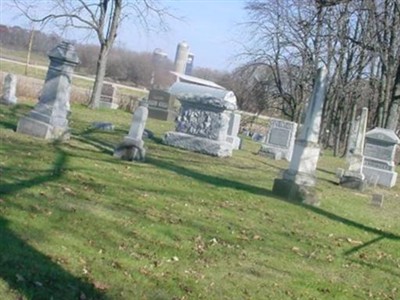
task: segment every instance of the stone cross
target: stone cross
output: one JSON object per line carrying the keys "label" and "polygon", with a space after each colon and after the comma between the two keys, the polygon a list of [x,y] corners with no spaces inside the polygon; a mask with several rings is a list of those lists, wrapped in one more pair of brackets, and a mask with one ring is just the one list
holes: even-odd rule
{"label": "stone cross", "polygon": [[291,161],[288,169],[284,171],[282,179],[275,179],[273,188],[273,192],[279,195],[289,198],[307,202],[310,197],[310,201],[314,201],[313,196],[310,196],[310,188],[314,187],[316,183],[315,174],[319,157],[320,151],[318,143],[323,106],[326,94],[327,82],[327,69],[323,67],[318,70],[318,72],[313,92],[309,101],[304,125],[298,139],[296,139]]}
{"label": "stone cross", "polygon": [[141,101],[138,108],[134,112],[131,126],[128,135],[124,137],[124,141],[115,149],[114,153],[114,157],[126,160],[133,161],[131,160],[144,161],[145,157],[144,141],[142,139],[145,128],[148,115],[148,103],[145,101]]}
{"label": "stone cross", "polygon": [[15,95],[16,93],[17,77],[13,74],[8,73],[5,77],[3,83],[3,94],[0,100],[0,103],[9,105],[13,105],[17,103],[17,98]]}
{"label": "stone cross", "polygon": [[367,125],[368,117],[368,108],[364,107],[361,114],[360,118],[353,123],[352,130],[353,132],[351,144],[351,148],[349,151],[347,159],[349,164],[348,169],[343,175],[340,180],[340,185],[350,188],[362,190],[366,187],[365,186],[364,181],[365,177],[362,172],[363,161],[364,157],[363,157],[365,137]]}
{"label": "stone cross", "polygon": [[73,45],[64,41],[49,52],[50,63],[43,88],[40,96],[39,101],[29,115],[22,117],[19,121],[17,128],[18,132],[45,139],[69,139],[69,134],[68,121],[67,117],[70,112],[70,91],[74,67],[79,63],[79,59]]}

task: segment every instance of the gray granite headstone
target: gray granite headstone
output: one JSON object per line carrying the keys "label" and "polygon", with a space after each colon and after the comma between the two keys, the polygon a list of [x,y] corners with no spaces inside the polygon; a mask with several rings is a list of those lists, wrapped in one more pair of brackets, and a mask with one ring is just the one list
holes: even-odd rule
{"label": "gray granite headstone", "polygon": [[176,82],[170,89],[171,94],[175,95],[181,103],[181,110],[176,122],[176,126],[175,131],[167,132],[164,137],[164,143],[176,147],[183,148],[188,150],[221,157],[232,156],[232,144],[227,141],[230,115],[236,108],[236,98],[233,92],[221,89],[181,82]]}
{"label": "gray granite headstone", "polygon": [[171,95],[168,91],[157,89],[151,89],[148,96],[149,114],[149,118],[167,121],[172,121],[176,118],[177,114],[174,110],[174,105],[175,97]]}
{"label": "gray granite headstone", "polygon": [[231,143],[234,150],[238,150],[239,149],[241,144],[241,140],[238,136],[239,131],[240,127],[241,117],[240,113],[232,112],[230,113],[230,117],[227,135],[227,142]]}
{"label": "gray granite headstone", "polygon": [[70,92],[73,72],[74,67],[79,63],[79,59],[72,44],[67,42],[63,42],[49,52],[50,63],[43,88],[38,102],[28,116],[20,117],[17,128],[17,132],[46,139],[69,139],[68,119],[69,111]]}
{"label": "gray granite headstone", "polygon": [[148,103],[144,101],[140,101],[138,108],[134,112],[131,126],[128,135],[124,137],[124,141],[115,149],[114,153],[114,157],[126,160],[133,161],[131,160],[143,161],[145,158],[145,154],[144,141],[142,140],[145,129],[147,119],[148,115]]}
{"label": "gray granite headstone", "polygon": [[12,105],[17,104],[16,89],[17,81],[17,77],[13,74],[9,73],[4,77],[3,86],[3,91],[2,96],[0,99],[0,103],[8,105]]}
{"label": "gray granite headstone", "polygon": [[265,141],[262,145],[260,151],[259,149],[259,154],[264,155],[276,159],[284,159],[288,161],[291,161],[293,151],[297,128],[297,124],[293,122],[277,119],[271,118],[268,120],[267,131],[267,135]]}
{"label": "gray granite headstone", "polygon": [[107,83],[103,83],[100,99],[99,106],[101,108],[106,108],[117,109],[118,107],[117,98],[116,93],[117,95],[117,88],[112,85],[113,84]]}
{"label": "gray granite headstone", "polygon": [[315,174],[320,153],[320,149],[318,144],[323,105],[325,100],[327,84],[327,69],[323,67],[319,69],[312,94],[308,104],[307,112],[304,124],[301,129],[302,130],[298,138],[296,139],[292,157],[288,169],[283,172],[283,179],[274,179],[273,192],[288,199],[298,200],[313,205],[318,205],[318,201],[315,196],[313,189],[316,183],[316,179]]}
{"label": "gray granite headstone", "polygon": [[392,129],[376,128],[366,133],[364,151],[364,158],[362,167],[362,171],[368,181],[371,176],[378,176],[378,184],[390,188],[396,184],[397,174],[395,171],[395,165],[394,161],[397,146],[400,142],[400,140]]}

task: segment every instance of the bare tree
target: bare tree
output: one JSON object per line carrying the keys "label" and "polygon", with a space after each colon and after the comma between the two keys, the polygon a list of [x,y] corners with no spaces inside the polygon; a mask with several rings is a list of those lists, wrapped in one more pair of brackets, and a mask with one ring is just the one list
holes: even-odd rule
{"label": "bare tree", "polygon": [[41,1],[35,2],[28,0],[14,0],[15,4],[23,14],[30,20],[34,22],[46,23],[50,22],[64,28],[69,27],[73,27],[77,29],[88,30],[95,33],[100,46],[99,49],[96,70],[96,75],[92,94],[88,105],[92,108],[98,107],[103,81],[105,75],[108,56],[116,38],[119,26],[124,19],[131,17],[136,24],[144,27],[149,30],[152,24],[151,21],[157,20],[158,28],[166,28],[165,17],[170,15],[166,8],[162,7],[157,0],[140,0],[136,1],[118,0],[52,0],[46,1],[46,7],[40,5]]}

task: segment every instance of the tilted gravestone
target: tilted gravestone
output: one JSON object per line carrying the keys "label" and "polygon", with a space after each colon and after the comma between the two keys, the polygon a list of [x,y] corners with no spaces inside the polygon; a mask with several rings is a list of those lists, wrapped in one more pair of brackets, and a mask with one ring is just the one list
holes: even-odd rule
{"label": "tilted gravestone", "polygon": [[40,96],[39,101],[29,115],[20,118],[17,128],[17,132],[45,139],[65,139],[69,138],[68,118],[70,105],[70,91],[74,67],[79,63],[79,59],[72,44],[67,42],[63,42],[49,52],[50,63],[43,88]]}
{"label": "tilted gravestone", "polygon": [[149,118],[167,121],[172,121],[176,118],[177,114],[174,110],[174,105],[175,97],[173,96],[167,91],[156,89],[151,89],[148,96],[149,114]]}
{"label": "tilted gravestone", "polygon": [[364,160],[363,154],[364,148],[365,134],[367,126],[368,116],[368,108],[364,107],[362,111],[361,115],[358,120],[354,120],[352,125],[347,157],[348,164],[348,168],[340,179],[340,185],[349,188],[355,189],[364,190],[365,186],[365,176],[362,171],[363,160]]}
{"label": "tilted gravestone", "polygon": [[397,174],[395,171],[395,165],[394,161],[397,145],[400,141],[393,130],[381,128],[376,128],[366,133],[365,137],[364,156],[362,171],[368,181],[373,175],[378,177],[377,183],[380,185],[391,188],[396,184]]}
{"label": "tilted gravestone", "polygon": [[117,88],[112,85],[113,84],[107,83],[103,83],[100,99],[99,103],[99,107],[102,108],[107,108],[116,109],[118,108],[117,97]]}
{"label": "tilted gravestone", "polygon": [[284,159],[288,161],[291,161],[293,151],[297,128],[297,124],[296,123],[279,119],[269,118],[267,126],[267,135],[265,141],[261,146],[261,149],[259,150],[259,154],[267,156],[277,160]]}
{"label": "tilted gravestone", "polygon": [[115,149],[114,153],[114,157],[130,161],[134,160],[143,161],[145,157],[144,141],[142,140],[148,115],[148,104],[144,101],[140,101],[138,108],[134,111],[132,123],[128,135],[124,137],[124,141]]}
{"label": "tilted gravestone", "polygon": [[241,144],[241,140],[238,136],[239,131],[240,127],[241,116],[240,114],[235,112],[231,112],[230,114],[230,118],[229,123],[227,135],[227,142],[232,144],[232,147],[234,150],[238,150]]}
{"label": "tilted gravestone", "polygon": [[0,103],[8,105],[12,105],[17,104],[16,90],[17,82],[17,77],[13,74],[9,73],[4,77],[3,86],[3,91],[2,96],[0,99]]}
{"label": "tilted gravestone", "polygon": [[320,151],[318,143],[323,106],[326,94],[327,71],[324,67],[319,69],[315,83],[314,89],[308,104],[306,118],[300,134],[296,140],[291,161],[288,169],[283,172],[282,179],[274,179],[273,192],[276,194],[292,200],[298,200],[310,204],[317,205],[318,201],[315,196],[312,188],[315,186],[316,182],[315,174],[319,157]]}
{"label": "tilted gravestone", "polygon": [[193,151],[220,157],[232,156],[232,144],[227,142],[230,113],[236,109],[236,98],[233,92],[225,90],[194,84],[177,82],[171,87],[170,91],[181,103],[181,110],[176,122],[176,126],[175,131],[171,131],[166,133],[163,140],[165,144]]}

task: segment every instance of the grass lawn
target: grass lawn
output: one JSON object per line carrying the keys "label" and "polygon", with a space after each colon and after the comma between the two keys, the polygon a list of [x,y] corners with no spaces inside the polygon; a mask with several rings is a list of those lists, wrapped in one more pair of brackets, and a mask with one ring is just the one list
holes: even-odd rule
{"label": "grass lawn", "polygon": [[[288,164],[256,155],[259,146],[247,138],[244,142],[244,149],[235,152],[232,158],[220,159],[173,148],[160,143],[163,133],[174,128],[173,123],[149,119],[146,127],[155,133],[155,138],[145,140],[147,155],[145,163],[119,161],[111,156],[113,149],[128,131],[132,114],[111,110],[89,110],[81,105],[72,105],[72,139],[61,145],[14,133],[18,119],[32,108],[33,102],[26,101],[14,107],[0,106],[0,299],[273,299],[400,299],[400,182],[394,188],[375,191],[385,195],[384,207],[380,209],[370,205],[372,190],[360,193],[338,187],[334,173],[337,167],[345,167],[344,161],[325,152],[319,162],[317,191],[322,204],[318,208],[288,202],[274,196],[271,191],[274,179]],[[112,121],[116,128],[114,132],[99,132],[88,129],[92,121]]]}

